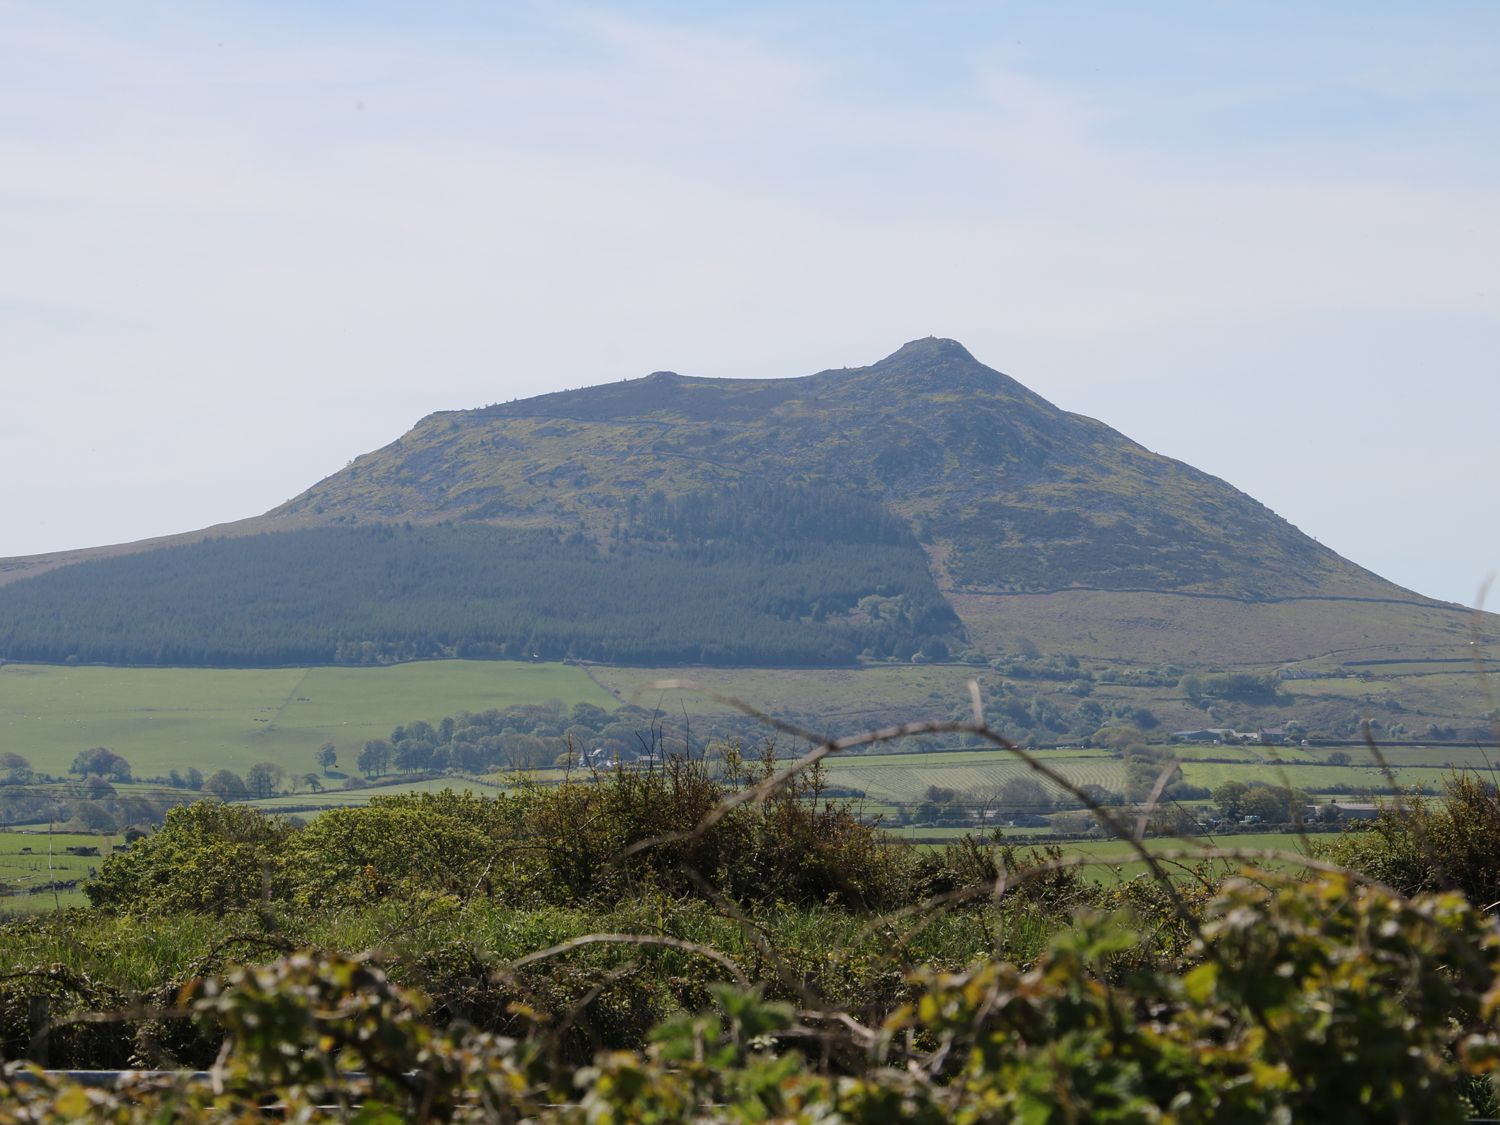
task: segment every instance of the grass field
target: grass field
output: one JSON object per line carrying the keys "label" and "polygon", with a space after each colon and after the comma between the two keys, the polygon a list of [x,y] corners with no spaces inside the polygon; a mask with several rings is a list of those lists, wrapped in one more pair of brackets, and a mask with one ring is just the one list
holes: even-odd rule
{"label": "grass field", "polygon": [[[1309,791],[1335,789],[1340,792],[1363,790],[1387,790],[1391,787],[1385,773],[1372,764],[1347,766],[1309,765],[1286,761],[1279,763],[1244,765],[1232,763],[1183,762],[1183,777],[1189,784],[1213,788],[1229,780],[1261,780],[1273,784],[1289,784]],[[1429,786],[1439,790],[1452,775],[1454,770],[1441,766],[1429,767],[1391,764],[1391,772],[1401,786]]]}
{"label": "grass field", "polygon": [[[1302,838],[1294,834],[1259,833],[1255,834],[1235,834],[1187,839],[1149,838],[1144,844],[1154,853],[1216,849],[1239,849],[1307,854]],[[1138,859],[1129,859],[1135,852],[1131,844],[1123,840],[1111,839],[1098,841],[1075,841],[1060,845],[1065,856],[1088,856],[1100,861],[1097,866],[1090,864],[1083,869],[1089,878],[1110,881],[1134,878],[1147,873],[1147,865]],[[1269,858],[1262,861],[1216,861],[1231,870],[1250,862],[1274,871],[1294,867],[1294,861]],[[1320,837],[1309,836],[1315,847]],[[1191,860],[1174,862],[1190,864]]]}
{"label": "grass field", "polygon": [[[831,759],[826,773],[831,784],[860,789],[873,799],[897,802],[920,801],[929,786],[953,789],[961,793],[990,790],[1017,776],[1039,779],[1054,795],[1059,791],[1018,759],[1003,751],[962,751],[913,755],[873,755]],[[1118,791],[1125,785],[1124,767],[1118,759],[1097,750],[1036,751],[1035,756],[1076,785],[1094,783]]]}
{"label": "grass field", "polygon": [[[119,715],[153,725],[129,734],[138,744],[210,739],[232,743],[253,734],[262,739],[302,727],[337,733],[356,707],[380,735],[402,721],[553,697],[608,705],[609,699],[693,714],[721,713],[725,708],[698,692],[654,689],[655,682],[682,678],[771,710],[827,717],[830,721],[945,718],[968,713],[967,681],[977,678],[991,697],[1004,679],[985,666],[892,664],[840,669],[657,668],[591,667],[608,692],[598,688],[581,668],[555,664],[439,660],[379,668],[185,669],[66,667],[13,664],[0,666],[0,737],[34,746],[71,727],[69,737],[111,733]],[[1486,709],[1481,679],[1467,670],[1407,677],[1376,669],[1373,679],[1342,678],[1287,682],[1282,689],[1295,699],[1363,702],[1416,692],[1462,693],[1471,712]],[[1177,708],[1201,726],[1204,713],[1185,707],[1177,688],[1137,688],[1101,683],[1093,694],[1098,700],[1152,704],[1164,711]],[[1065,685],[1033,680],[1020,685],[1026,693],[1062,693]]]}
{"label": "grass field", "polygon": [[[1212,714],[1187,699],[1180,686],[1135,686],[1099,681],[1088,697],[1105,708],[1147,709],[1158,723],[1152,733],[1217,725],[1249,730],[1299,720],[1314,730],[1352,734],[1366,717],[1407,726],[1406,738],[1421,737],[1429,723],[1453,724],[1474,737],[1486,737],[1493,726],[1483,716],[1500,705],[1500,671],[1479,676],[1471,666],[1415,663],[1344,668],[1333,655],[1325,678],[1283,681],[1276,699],[1256,704],[1217,701]],[[795,715],[815,733],[841,732],[900,721],[967,717],[969,680],[978,680],[987,701],[1004,693],[1008,677],[984,665],[918,665],[880,664],[848,669],[594,668],[593,673],[621,700],[702,717],[728,710],[699,691],[662,690],[653,683],[683,679],[765,710]],[[1421,633],[1424,653],[1470,653],[1462,613],[1421,609],[1437,623]],[[1065,716],[1081,704],[1064,681],[1009,680],[1020,696],[1043,698]],[[1242,607],[1171,598],[1173,622],[1194,602],[1210,605],[1209,618],[1231,633]],[[1302,615],[1334,610],[1292,603],[1262,608],[1300,630]],[[1245,670],[1273,673],[1282,667],[1306,667],[1293,659],[1294,645],[1286,662],[1249,666]],[[1339,603],[1337,611],[1354,615],[1344,625],[1355,629],[1362,621],[1359,603]],[[1014,608],[1027,603],[1027,595],[992,599]],[[1390,655],[1384,647],[1366,650],[1355,646],[1350,654]],[[1060,646],[1041,645],[1043,651],[1087,651]],[[1021,618],[1014,637],[1029,640]],[[1093,595],[1079,594],[1087,606]],[[1129,663],[1115,659],[1110,668]]]}
{"label": "grass field", "polygon": [[684,709],[691,715],[723,713],[724,706],[694,690],[665,690],[652,686],[661,681],[684,680],[764,709],[826,717],[830,722],[851,720],[879,723],[895,712],[911,720],[952,717],[956,708],[968,709],[967,683],[971,678],[990,678],[989,668],[951,665],[906,665],[898,664],[839,669],[659,668],[593,667],[594,674],[613,691],[619,700],[678,714]]}
{"label": "grass field", "polygon": [[372,786],[355,789],[332,788],[319,793],[308,792],[244,802],[252,807],[269,812],[304,809],[312,805],[321,808],[353,807],[367,804],[373,797],[452,790],[459,793],[469,791],[479,796],[492,797],[503,791],[503,786],[459,777],[445,777],[394,785]]}
{"label": "grass field", "polygon": [[[1117,839],[1063,841],[1056,845],[1065,860],[1082,860],[1079,870],[1084,878],[1097,882],[1120,882],[1148,875],[1149,869],[1129,842]],[[1190,838],[1148,838],[1143,845],[1154,854],[1224,850],[1309,854],[1302,837],[1291,833],[1250,833]],[[925,841],[914,846],[922,850],[938,850],[973,831],[959,828],[908,828],[896,834]],[[1295,859],[1268,856],[1238,860],[1218,859],[1210,861],[1214,872],[1223,875],[1247,866],[1270,870],[1294,870],[1299,866]],[[1175,878],[1192,878],[1198,860],[1190,857],[1163,859],[1165,870]],[[1042,848],[1049,845],[1030,843],[1027,830],[1003,829],[1002,843],[1015,844],[1024,856],[1030,847]],[[1308,836],[1313,849],[1330,836]]]}
{"label": "grass field", "polygon": [[354,756],[366,740],[386,736],[395,725],[417,719],[433,721],[461,710],[475,711],[555,698],[569,704],[586,701],[608,708],[613,700],[578,667],[501,661],[441,661],[366,668],[330,667],[252,670],[63,667],[11,664],[0,666],[0,750],[23,754],[38,770],[61,774],[80,750],[104,745],[125,756],[139,776],[161,776],[173,768],[232,769],[241,772],[258,761],[269,761],[300,773],[314,768],[314,753],[327,740],[337,745],[341,765],[352,766]]}
{"label": "grass field", "polygon": [[886,830],[897,838],[925,843],[938,842],[946,843],[956,841],[966,836],[973,836],[989,839],[995,830],[1001,832],[1004,843],[1027,845],[1031,837],[1049,835],[1051,830],[1044,828],[1014,828],[1010,827],[994,830],[969,827],[907,825],[903,826],[887,826]]}
{"label": "grass field", "polygon": [[[1495,768],[1500,768],[1500,753],[1494,746],[1462,747],[1434,744],[1429,746],[1390,746],[1380,747],[1381,754],[1390,766],[1409,766],[1465,768],[1488,773]],[[1373,756],[1365,749],[1361,747],[1347,750],[1353,763],[1360,764],[1373,763]],[[1330,751],[1318,749],[1311,752],[1314,756],[1325,757]]]}
{"label": "grass field", "polygon": [[[719,713],[725,708],[702,694],[649,687],[662,678],[686,678],[768,709],[819,718],[844,728],[967,714],[969,679],[978,678],[988,699],[1004,689],[1004,678],[989,668],[953,665],[881,665],[844,669],[642,669],[444,660],[378,668],[307,668],[252,670],[158,669],[0,665],[0,750],[21,753],[43,772],[62,774],[80,750],[102,744],[126,756],[139,776],[160,776],[175,768],[245,770],[256,761],[273,761],[296,775],[313,769],[316,749],[332,740],[346,771],[366,739],[385,736],[398,723],[551,698],[609,706],[622,700],[692,715]],[[999,750],[853,756],[829,762],[829,781],[865,792],[864,805],[894,817],[893,805],[921,800],[930,785],[983,797],[1012,777],[1030,775],[1027,767]],[[1188,782],[1212,788],[1227,779],[1258,780],[1347,793],[1386,788],[1386,780],[1362,747],[1346,747],[1354,767],[1327,766],[1330,748],[1183,745],[1177,746]],[[1430,701],[1437,716],[1442,695],[1462,691],[1478,701],[1477,677],[1461,670],[1386,679],[1342,678],[1287,682],[1285,689],[1296,702],[1348,711],[1396,693],[1410,706]],[[1437,744],[1386,748],[1387,757],[1402,783],[1441,787],[1452,765],[1488,771],[1500,754]],[[1187,706],[1177,687],[1141,688],[1099,684],[1089,698],[1104,706],[1148,704],[1162,720],[1158,732],[1206,722],[1204,712]],[[1122,764],[1096,751],[1065,749],[1040,755],[1074,783],[1124,789]],[[264,803],[269,808],[365,803],[372,794],[400,791],[384,788],[295,795]],[[1079,704],[1063,684],[1029,680],[1022,690],[1047,694],[1063,712]],[[462,783],[443,781],[410,786],[418,790]],[[542,784],[561,778],[544,770],[533,779]],[[1425,720],[1407,712],[1406,719],[1417,729]],[[798,749],[783,737],[783,750]]]}
{"label": "grass field", "polygon": [[[33,913],[63,907],[86,905],[87,900],[81,890],[44,891],[39,889],[50,882],[83,879],[100,864],[118,838],[69,834],[29,833],[8,831],[0,833],[0,882],[7,890],[27,892],[0,896],[0,914],[17,913]],[[71,846],[98,847],[100,857],[79,857],[66,854],[65,849]]]}
{"label": "grass field", "polygon": [[[1428,604],[1399,605],[1323,599],[1260,603],[1125,591],[1072,590],[1050,594],[991,595],[960,593],[949,595],[975,643],[988,650],[1011,650],[1022,636],[1046,652],[1068,652],[1084,658],[1132,653],[1139,661],[1174,663],[1189,667],[1233,668],[1266,662],[1268,652],[1281,662],[1331,668],[1353,659],[1429,660],[1468,657],[1473,615],[1462,608]],[[1494,632],[1498,620],[1488,615],[1482,625]]]}
{"label": "grass field", "polygon": [[[922,801],[929,786],[951,789],[971,799],[982,800],[1011,777],[1033,777],[1057,797],[1062,793],[1016,758],[1000,750],[963,750],[946,752],[862,755],[830,758],[825,764],[828,784],[865,793],[854,805],[866,816],[882,815],[889,826],[895,823],[898,807]],[[1361,749],[1350,753],[1354,764],[1339,767],[1325,764],[1326,751],[1274,748],[1283,760],[1271,761],[1264,756],[1271,748],[1220,746],[1208,748],[1217,757],[1233,757],[1233,762],[1183,760],[1184,779],[1191,784],[1213,788],[1227,780],[1260,781],[1318,790],[1332,787],[1342,794],[1389,790],[1388,780]],[[336,787],[317,794],[307,792],[248,803],[266,810],[358,806],[379,795],[468,789],[483,795],[494,795],[521,782],[514,772],[500,772],[478,780],[453,777],[348,790]],[[1390,751],[1391,770],[1402,785],[1427,785],[1439,790],[1452,772],[1448,765],[1433,763],[1437,755],[1459,767],[1483,768],[1487,756],[1483,749],[1430,749],[1410,747]],[[1032,751],[1036,758],[1078,785],[1094,783],[1118,792],[1126,786],[1123,763],[1104,749],[1068,749]],[[524,781],[543,786],[564,781],[562,769],[528,771]],[[916,829],[918,835],[932,836],[934,829]]]}

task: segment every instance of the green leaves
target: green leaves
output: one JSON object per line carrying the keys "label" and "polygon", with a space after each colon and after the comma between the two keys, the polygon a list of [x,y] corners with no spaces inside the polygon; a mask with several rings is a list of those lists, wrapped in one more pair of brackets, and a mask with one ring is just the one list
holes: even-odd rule
{"label": "green leaves", "polygon": [[[1140,960],[1139,920],[1127,914],[1081,914],[1031,966],[984,959],[961,972],[922,971],[909,981],[917,999],[892,1013],[873,1043],[802,1025],[790,1004],[768,999],[763,989],[709,983],[710,1009],[675,1013],[656,1026],[647,1052],[602,1051],[589,1066],[570,1068],[542,1055],[538,1039],[519,1041],[429,1022],[423,998],[395,986],[366,959],[295,955],[196,986],[182,1000],[227,1037],[219,1089],[179,1087],[104,1095],[59,1085],[18,1086],[16,1105],[0,1107],[0,1124],[71,1113],[119,1121],[158,1121],[163,1113],[245,1120],[272,1096],[297,1120],[320,1120],[319,1106],[342,1106],[348,1120],[641,1121],[1055,1122],[1449,1121],[1469,1115],[1469,1097],[1500,1068],[1500,931],[1457,894],[1405,899],[1340,875],[1295,880],[1232,879],[1203,910],[1196,962],[1181,969]],[[842,1062],[843,1078],[786,1045],[807,1039]]]}

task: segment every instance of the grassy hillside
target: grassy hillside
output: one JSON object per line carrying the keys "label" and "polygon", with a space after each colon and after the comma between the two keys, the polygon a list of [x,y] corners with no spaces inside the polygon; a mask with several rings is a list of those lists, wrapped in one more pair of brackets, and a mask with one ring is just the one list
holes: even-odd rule
{"label": "grassy hillside", "polygon": [[1374,719],[1381,741],[1410,741],[1429,737],[1436,725],[1448,741],[1493,741],[1500,698],[1500,668],[1471,662],[1472,649],[1464,642],[1447,651],[1462,655],[1457,663],[1422,662],[1399,665],[1340,664],[1331,657],[1321,669],[1304,664],[1254,664],[1242,666],[1259,675],[1276,677],[1282,668],[1310,678],[1277,680],[1275,693],[1262,699],[1189,698],[1182,684],[1183,669],[1169,664],[1083,658],[1074,670],[1056,653],[990,665],[878,665],[855,669],[596,668],[594,675],[622,701],[705,717],[726,713],[727,707],[695,691],[657,691],[654,683],[681,678],[765,710],[795,716],[815,731],[842,734],[894,722],[962,717],[968,713],[968,681],[978,680],[993,721],[1018,741],[1033,737],[1045,744],[1082,739],[1109,721],[1134,721],[1156,739],[1171,731],[1221,725],[1249,731],[1300,721],[1313,736],[1358,739],[1361,721]]}
{"label": "grassy hillside", "polygon": [[1048,594],[949,593],[976,646],[992,652],[1013,652],[1033,646],[1044,653],[1067,653],[1083,658],[1221,668],[1266,664],[1336,669],[1356,660],[1395,659],[1469,661],[1475,653],[1469,642],[1477,636],[1487,648],[1500,644],[1500,618],[1453,606],[1428,602],[1302,597],[1276,601],[1248,602],[1237,599],[1165,593],[1072,590]]}
{"label": "grassy hillside", "polygon": [[979,363],[955,341],[929,339],[912,342],[878,364],[791,380],[713,380],[660,372],[647,378],[430,417],[389,447],[363,457],[274,512],[272,518],[369,519],[466,517],[518,522],[555,521],[605,534],[630,496],[684,494],[747,478],[812,484],[875,497],[913,522],[954,587],[1016,591],[1087,588],[1208,591],[1251,599],[1299,593],[1411,597],[1334,554],[1219,479],[1150,452],[1097,421],[1062,411],[1008,377]]}
{"label": "grassy hillside", "polygon": [[413,663],[384,668],[298,668],[261,670],[74,668],[11,664],[0,667],[0,750],[21,753],[40,771],[61,774],[81,749],[104,745],[127,757],[138,776],[157,776],[194,766],[205,772],[222,767],[241,772],[256,762],[271,761],[299,774],[315,769],[314,754],[326,740],[338,747],[340,764],[348,768],[366,740],[386,737],[395,725],[424,715],[434,719],[463,710],[476,711],[555,698],[569,705],[583,701],[609,707],[612,699],[578,667],[510,662],[445,661]]}
{"label": "grassy hillside", "polygon": [[[837,760],[828,767],[828,778],[832,784],[861,790],[874,800],[892,803],[919,802],[930,786],[973,795],[976,801],[1013,778],[1027,778],[1035,776],[1028,766],[1004,751],[984,750],[914,755],[908,754],[860,755]],[[1125,787],[1125,769],[1119,758],[1100,750],[1038,751],[1039,758],[1076,786],[1094,784],[1119,792]],[[1049,784],[1045,785],[1055,798],[1060,792]]]}

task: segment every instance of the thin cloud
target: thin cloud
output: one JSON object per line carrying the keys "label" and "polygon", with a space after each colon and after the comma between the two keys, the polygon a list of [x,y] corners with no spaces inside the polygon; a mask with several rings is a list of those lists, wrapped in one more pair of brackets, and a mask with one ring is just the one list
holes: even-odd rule
{"label": "thin cloud", "polygon": [[[1347,325],[1375,325],[1393,355],[1436,326],[1467,345],[1423,377],[1426,395],[1469,395],[1465,411],[1500,408],[1488,368],[1500,245],[1496,188],[1458,153],[1434,176],[1380,134],[1319,158],[1301,130],[1204,152],[1143,120],[1165,92],[1048,75],[1019,52],[966,43],[951,55],[959,76],[920,98],[858,87],[835,49],[719,22],[642,20],[589,8],[530,9],[524,37],[489,31],[465,41],[438,27],[418,36],[356,19],[336,35],[231,8],[222,28],[146,8],[136,28],[84,25],[47,10],[20,9],[0,38],[7,109],[0,133],[0,312],[10,335],[6,387],[37,420],[6,445],[22,461],[54,465],[44,480],[0,485],[11,523],[0,535],[0,554],[162,533],[263,511],[428,413],[673,367],[702,374],[778,376],[874,359],[912,335],[949,334],[1065,406],[1098,415],[1169,454],[1215,459],[1212,469],[1285,510],[1291,486],[1262,459],[1184,441],[1212,412],[1255,417],[1254,389],[1214,375],[1337,352]],[[1278,95],[1275,85],[1205,84],[1206,99],[1253,106]],[[1405,465],[1367,469],[1422,478],[1427,435],[1415,434]],[[1378,570],[1381,535],[1339,540],[1339,547]],[[1303,481],[1344,454],[1302,447],[1296,457]],[[1341,496],[1297,512],[1307,530],[1339,518]],[[1340,420],[1366,408],[1335,379]],[[1426,511],[1431,536],[1467,515]],[[1472,76],[1435,95],[1466,97]],[[1465,548],[1500,558],[1500,540]]]}

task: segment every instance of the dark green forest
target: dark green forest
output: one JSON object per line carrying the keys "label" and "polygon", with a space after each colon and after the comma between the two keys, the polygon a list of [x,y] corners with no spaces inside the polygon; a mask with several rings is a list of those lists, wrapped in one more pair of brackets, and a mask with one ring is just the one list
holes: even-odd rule
{"label": "dark green forest", "polygon": [[216,539],[72,566],[0,588],[0,656],[46,662],[245,666],[321,663],[370,663],[436,657],[591,660],[630,663],[837,665],[867,656],[907,658],[920,649],[943,655],[960,625],[935,586],[920,547],[904,526],[877,504],[833,492],[774,486],[742,486],[669,501],[658,494],[632,504],[603,546],[576,532],[503,528],[476,523],[325,528]]}

